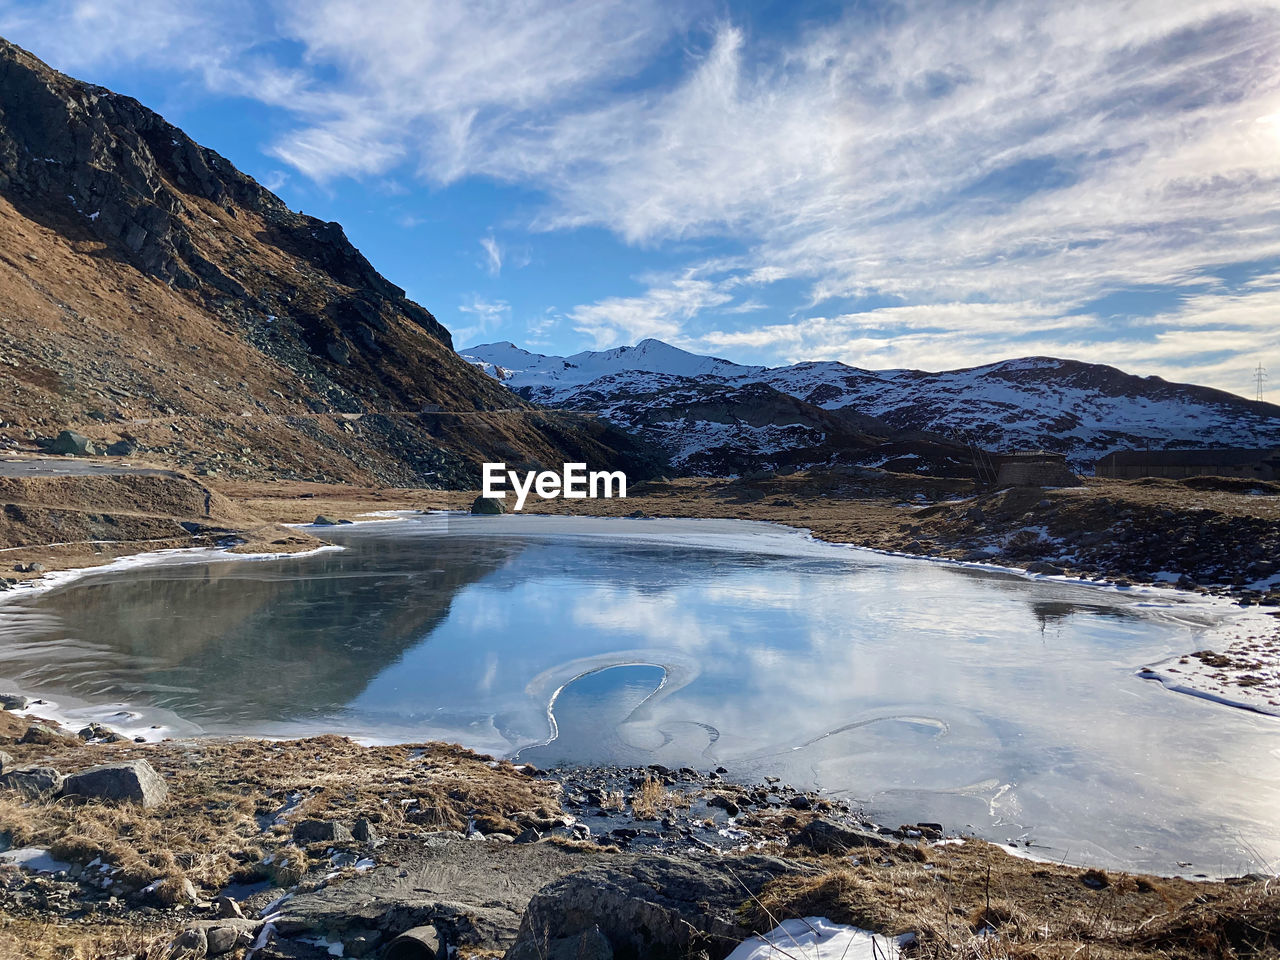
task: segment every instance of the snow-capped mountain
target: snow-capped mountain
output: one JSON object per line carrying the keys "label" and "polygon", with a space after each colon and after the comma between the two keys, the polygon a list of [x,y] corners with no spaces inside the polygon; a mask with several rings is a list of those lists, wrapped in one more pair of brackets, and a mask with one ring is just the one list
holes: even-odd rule
{"label": "snow-capped mountain", "polygon": [[[807,362],[780,368],[753,367],[689,353],[654,339],[634,346],[582,353],[566,358],[533,354],[506,343],[479,345],[459,352],[520,394],[543,405],[591,410],[664,446],[677,466],[692,472],[715,472],[731,461],[746,469],[777,468],[783,447],[798,442],[803,452],[795,466],[824,463],[823,456],[861,463],[874,462],[888,439],[900,456],[903,439],[930,444],[933,454],[957,439],[993,450],[1040,448],[1066,453],[1076,467],[1089,472],[1095,460],[1111,451],[1139,447],[1222,446],[1267,447],[1280,445],[1280,408],[1210,388],[1135,376],[1105,365],[1045,357],[1015,359],[967,369],[935,373],[913,370],[872,371],[834,362]],[[777,393],[802,402],[787,411],[763,398]],[[773,433],[760,434],[761,403],[771,411]],[[803,440],[776,431],[783,426],[806,429]],[[915,450],[922,468],[932,454]],[[847,430],[862,437],[853,451]],[[729,446],[733,456],[709,452]]]}

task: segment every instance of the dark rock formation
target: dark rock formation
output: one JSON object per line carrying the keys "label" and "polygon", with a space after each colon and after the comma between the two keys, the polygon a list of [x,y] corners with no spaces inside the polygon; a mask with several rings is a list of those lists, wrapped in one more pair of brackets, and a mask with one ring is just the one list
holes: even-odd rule
{"label": "dark rock formation", "polygon": [[712,957],[725,957],[734,945],[754,932],[742,925],[738,909],[772,879],[812,869],[806,865],[773,857],[751,856],[702,861],[679,860],[667,857],[645,857],[628,864],[597,864],[562,878],[540,891],[529,904],[515,945],[506,954],[507,960],[536,960],[547,944],[576,943],[595,932],[603,936],[617,960],[682,960],[703,949]]}

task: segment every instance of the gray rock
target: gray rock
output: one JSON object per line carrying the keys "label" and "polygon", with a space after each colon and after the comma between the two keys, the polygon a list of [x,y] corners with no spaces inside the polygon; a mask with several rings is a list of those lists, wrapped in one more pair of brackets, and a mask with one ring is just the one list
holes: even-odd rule
{"label": "gray rock", "polygon": [[181,958],[185,960],[201,960],[208,955],[208,945],[206,929],[194,927],[182,931],[175,936],[168,947],[167,956],[174,959]]}
{"label": "gray rock", "polygon": [[[487,949],[506,949],[514,940],[531,897],[554,880],[598,858],[596,854],[547,844],[468,843],[459,833],[426,835],[411,848],[397,848],[395,864],[384,864],[344,882],[294,896],[283,904],[276,926],[283,936],[323,936],[344,941],[372,930],[381,931],[384,942],[413,927],[432,923],[448,943]],[[626,865],[626,856],[609,856],[609,862]]]}
{"label": "gray rock", "polygon": [[327,526],[338,525],[338,521],[323,515],[317,515],[312,525],[321,526]]}
{"label": "gray rock", "polygon": [[214,903],[214,907],[219,918],[226,919],[232,919],[243,918],[243,913],[238,901],[231,897],[226,895],[217,897]]}
{"label": "gray rock", "polygon": [[0,694],[0,709],[11,711],[27,709],[30,705],[29,699],[24,696],[16,694]]}
{"label": "gray rock", "polygon": [[725,952],[725,945],[741,941],[751,933],[739,920],[739,908],[773,879],[793,874],[811,872],[812,867],[774,857],[750,856],[708,861],[688,861],[656,856],[636,859],[629,864],[612,862],[592,864],[545,887],[531,901],[523,919],[516,942],[506,956],[510,960],[533,960],[547,944],[565,940],[592,943],[596,932],[607,942],[612,955],[660,960],[682,960],[704,949],[718,955]]}
{"label": "gray rock", "polygon": [[92,721],[92,723],[78,731],[77,735],[79,739],[84,741],[97,740],[108,740],[116,736],[115,732],[103,725]]}
{"label": "gray rock", "polygon": [[0,774],[1,774],[12,769],[14,762],[14,758],[4,751],[0,751]]}
{"label": "gray rock", "polygon": [[739,807],[735,802],[727,797],[720,795],[715,795],[707,800],[707,807],[716,807],[724,810],[729,817],[736,817],[740,812]]}
{"label": "gray rock", "polygon": [[64,782],[64,778],[57,770],[47,767],[27,767],[8,771],[6,764],[6,772],[0,775],[0,789],[14,790],[27,799],[36,799],[58,793]]}
{"label": "gray rock", "polygon": [[1064,572],[1063,568],[1044,561],[1036,561],[1027,565],[1025,569],[1029,573],[1056,576],[1061,576]]}
{"label": "gray rock", "polygon": [[846,827],[828,820],[819,818],[804,826],[790,841],[791,846],[805,847],[817,853],[824,854],[844,855],[852,851],[871,848],[880,849],[895,846],[894,842],[871,832]]}
{"label": "gray rock", "polygon": [[381,839],[373,823],[366,818],[360,818],[353,826],[351,833],[354,838],[358,841],[364,843],[377,844]]}
{"label": "gray rock", "polygon": [[298,842],[306,844],[320,842],[344,843],[353,841],[353,835],[345,826],[336,821],[328,821],[316,819],[307,819],[296,824],[292,833],[293,839]]}
{"label": "gray rock", "polygon": [[470,511],[472,515],[500,515],[505,513],[505,506],[502,500],[497,498],[488,498],[481,496],[477,496],[474,500]]}
{"label": "gray rock", "polygon": [[22,744],[35,744],[51,746],[77,744],[79,741],[43,724],[32,724],[24,733],[18,742]]}
{"label": "gray rock", "polygon": [[50,453],[64,455],[83,456],[96,455],[98,451],[94,443],[86,437],[70,430],[63,430],[48,448]]}
{"label": "gray rock", "polygon": [[557,938],[543,944],[535,944],[529,940],[521,941],[506,954],[504,960],[613,960],[614,954],[608,938],[595,926],[574,936]]}
{"label": "gray rock", "polygon": [[96,766],[65,778],[61,794],[65,797],[75,797],[120,802],[135,802],[147,808],[157,806],[166,799],[169,790],[163,779],[146,760],[134,760]]}
{"label": "gray rock", "polygon": [[107,446],[105,451],[107,455],[117,457],[129,457],[135,455],[138,450],[137,445],[127,440],[119,440]]}
{"label": "gray rock", "polygon": [[251,944],[262,924],[260,920],[237,918],[217,918],[219,919],[197,921],[185,930],[181,936],[191,934],[193,943],[203,939],[205,946],[205,956],[211,957],[220,956]]}

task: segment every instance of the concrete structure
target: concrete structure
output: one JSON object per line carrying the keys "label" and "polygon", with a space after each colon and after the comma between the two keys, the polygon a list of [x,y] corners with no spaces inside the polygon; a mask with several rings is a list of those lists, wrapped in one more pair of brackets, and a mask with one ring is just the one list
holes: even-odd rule
{"label": "concrete structure", "polygon": [[997,473],[995,483],[996,487],[1019,486],[1074,486],[1079,484],[1079,478],[1067,467],[1065,455],[1042,450],[1020,451],[996,456]]}
{"label": "concrete structure", "polygon": [[1177,479],[1201,475],[1245,478],[1256,480],[1275,480],[1280,478],[1280,449],[1256,449],[1218,448],[1213,449],[1141,450],[1118,451],[1097,461],[1095,471],[1097,476],[1119,478],[1159,477]]}

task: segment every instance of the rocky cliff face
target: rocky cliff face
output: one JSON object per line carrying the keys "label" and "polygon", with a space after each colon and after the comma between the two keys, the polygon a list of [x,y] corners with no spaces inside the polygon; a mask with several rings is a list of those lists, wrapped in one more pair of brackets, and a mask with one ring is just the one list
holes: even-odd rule
{"label": "rocky cliff face", "polygon": [[447,329],[375,270],[339,226],[297,213],[230,163],[131,98],[60,75],[28,53],[0,39],[0,439],[23,445],[70,427],[104,442],[124,439],[148,453],[186,467],[234,476],[366,480],[402,483],[473,483],[481,460],[550,465],[569,459],[647,470],[648,451],[609,425],[537,411],[455,356]]}

